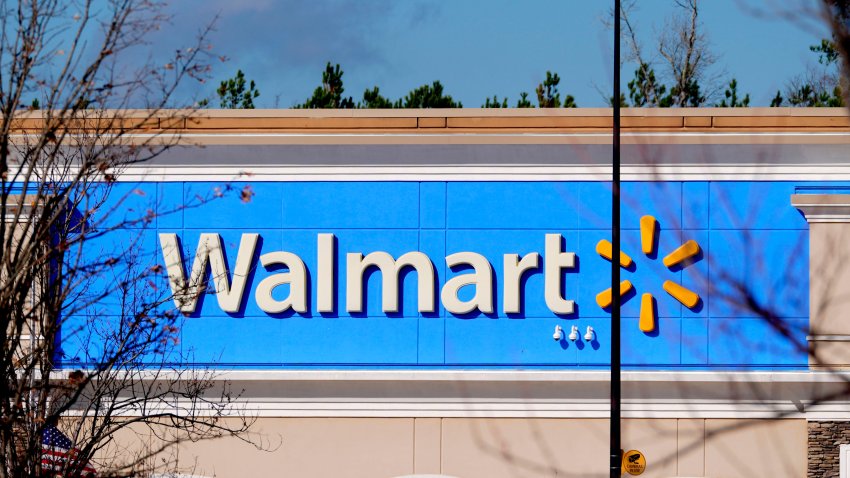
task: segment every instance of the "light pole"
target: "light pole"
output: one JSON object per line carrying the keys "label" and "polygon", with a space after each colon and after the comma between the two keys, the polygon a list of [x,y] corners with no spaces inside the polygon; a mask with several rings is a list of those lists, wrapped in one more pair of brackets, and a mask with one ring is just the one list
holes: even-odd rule
{"label": "light pole", "polygon": [[621,0],[614,0],[614,69],[612,107],[613,105],[613,127],[612,196],[612,237],[611,282],[612,299],[611,334],[610,424],[610,478],[620,478],[622,465],[621,436],[621,347],[621,298],[619,293],[620,275],[620,252],[621,248],[620,225],[620,16]]}

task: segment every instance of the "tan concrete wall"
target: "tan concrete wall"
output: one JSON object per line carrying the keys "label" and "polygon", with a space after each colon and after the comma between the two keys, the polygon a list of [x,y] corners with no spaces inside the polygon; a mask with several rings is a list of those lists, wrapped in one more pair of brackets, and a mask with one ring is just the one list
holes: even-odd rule
{"label": "tan concrete wall", "polygon": [[575,420],[520,419],[443,419],[442,473],[463,478],[486,477],[503,477],[594,476],[607,476],[608,453],[607,448],[607,421],[597,419]]}
{"label": "tan concrete wall", "polygon": [[[110,436],[111,440],[95,453],[91,464],[99,471],[108,469],[118,471],[120,476],[134,471],[151,469],[156,466],[168,468],[176,466],[176,450],[168,450],[155,458],[150,456],[153,449],[154,439],[147,424],[135,424],[122,428]],[[72,426],[62,430],[70,437],[75,436],[71,432],[76,429]]]}
{"label": "tan concrete wall", "polygon": [[807,424],[805,420],[756,420],[750,421],[719,419],[706,421],[705,472],[707,477],[805,477],[807,472]]}
{"label": "tan concrete wall", "polygon": [[[177,455],[182,468],[196,475],[221,477],[282,476],[321,478],[363,477],[386,478],[411,474],[443,474],[461,478],[538,477],[608,477],[608,422],[604,419],[435,418],[264,418],[256,422],[252,439],[264,443],[265,451],[233,438],[181,445]],[[624,421],[623,445],[626,450],[637,449],[645,454],[648,466],[642,477],[744,477],[749,478],[802,477],[806,475],[807,433],[806,420],[628,419]]]}
{"label": "tan concrete wall", "polygon": [[184,444],[179,452],[178,460],[181,468],[197,475],[225,478],[272,476],[287,477],[339,477],[364,478],[391,477],[413,473],[414,462],[414,419],[349,418],[266,418],[258,421],[252,429],[251,439],[266,449],[258,450],[254,445],[231,438]]}

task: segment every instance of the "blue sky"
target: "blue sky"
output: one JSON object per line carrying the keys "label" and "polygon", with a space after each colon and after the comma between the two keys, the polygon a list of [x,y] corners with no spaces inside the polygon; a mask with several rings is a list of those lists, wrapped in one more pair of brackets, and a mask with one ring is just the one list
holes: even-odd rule
{"label": "blue sky", "polygon": [[[326,61],[342,64],[346,93],[358,100],[365,88],[379,85],[385,96],[396,98],[419,85],[439,79],[451,95],[468,107],[479,107],[489,95],[507,96],[513,105],[521,91],[532,92],[550,69],[561,75],[561,92],[574,95],[579,106],[605,106],[602,93],[611,91],[612,32],[601,22],[610,8],[607,1],[589,0],[182,0],[170,5],[175,21],[162,43],[187,42],[200,26],[220,14],[212,40],[216,52],[230,59],[214,66],[214,84],[241,68],[259,87],[258,107],[288,107],[307,98],[319,82]],[[702,20],[717,62],[710,73],[722,79],[737,77],[740,91],[751,92],[754,106],[767,105],[776,91],[818,59],[807,49],[827,33],[815,22],[797,22],[773,13],[779,5],[794,13],[794,0],[702,0]],[[641,0],[633,18],[648,49],[674,10],[672,0]],[[624,67],[624,87],[635,67]],[[211,94],[215,87],[208,84],[206,94]]]}

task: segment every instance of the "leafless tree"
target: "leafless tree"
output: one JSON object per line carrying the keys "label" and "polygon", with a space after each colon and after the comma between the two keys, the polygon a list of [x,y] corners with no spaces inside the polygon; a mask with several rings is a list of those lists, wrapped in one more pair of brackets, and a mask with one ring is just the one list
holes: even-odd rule
{"label": "leafless tree", "polygon": [[660,36],[658,47],[659,54],[666,62],[666,66],[673,80],[673,85],[670,92],[673,97],[673,105],[682,106],[698,106],[702,102],[698,86],[701,80],[705,79],[706,69],[716,61],[709,51],[707,38],[700,28],[698,0],[676,0],[675,4],[681,11],[673,17],[672,22],[664,29],[665,33]]}
{"label": "leafless tree", "polygon": [[[148,160],[176,144],[175,130],[192,111],[180,109],[175,92],[185,82],[204,81],[210,70],[209,26],[201,29],[194,43],[175,50],[165,59],[148,50],[149,41],[168,20],[163,3],[156,0],[64,1],[55,0],[0,2],[0,210],[5,215],[0,225],[0,318],[4,349],[0,361],[5,379],[0,384],[0,476],[79,476],[90,461],[102,475],[136,473],[144,469],[174,465],[152,457],[177,442],[245,433],[251,419],[222,420],[232,409],[236,396],[206,371],[174,366],[184,360],[176,343],[180,318],[161,284],[163,271],[144,256],[141,238],[161,208],[135,210],[128,205],[137,191],[116,193],[115,187],[126,167]],[[42,436],[52,426],[67,434],[77,450],[75,457],[56,465],[63,469],[44,470],[42,464]],[[115,435],[131,430],[157,436],[135,453],[115,453]],[[79,354],[79,370],[68,373],[69,354]],[[123,234],[119,248],[104,247],[118,233]],[[193,205],[179,204],[172,211]]]}
{"label": "leafless tree", "polygon": [[[638,64],[634,79],[629,84],[630,97],[634,106],[662,107],[683,106],[702,106],[717,89],[717,78],[708,74],[716,59],[712,53],[700,19],[700,0],[674,0],[675,13],[668,18],[652,52],[648,52],[639,39],[638,28],[632,17],[638,3],[632,0],[624,3],[621,17],[626,48],[625,61]],[[657,77],[656,67],[660,63]]]}

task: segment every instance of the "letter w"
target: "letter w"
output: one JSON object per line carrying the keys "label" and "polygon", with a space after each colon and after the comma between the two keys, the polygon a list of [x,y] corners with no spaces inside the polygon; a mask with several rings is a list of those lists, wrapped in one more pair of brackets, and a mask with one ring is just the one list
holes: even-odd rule
{"label": "letter w", "polygon": [[209,264],[211,269],[218,302],[223,311],[233,313],[238,312],[252,264],[254,253],[259,236],[257,233],[243,234],[241,239],[231,282],[226,265],[220,236],[216,233],[204,233],[200,235],[190,277],[187,283],[178,236],[172,233],[161,233],[159,237],[175,305],[181,312],[189,314],[195,311],[200,294],[204,292],[207,282],[206,272]]}

